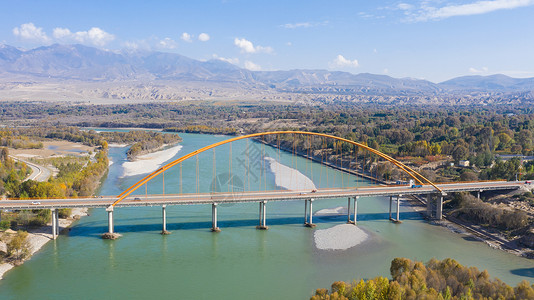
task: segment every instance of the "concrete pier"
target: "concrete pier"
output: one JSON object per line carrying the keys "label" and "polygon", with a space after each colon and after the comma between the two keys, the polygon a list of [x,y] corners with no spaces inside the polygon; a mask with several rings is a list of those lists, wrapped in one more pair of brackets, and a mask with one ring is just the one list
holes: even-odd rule
{"label": "concrete pier", "polygon": [[52,217],[52,238],[55,240],[57,238],[58,234],[58,226],[57,217],[58,217],[57,213],[57,209],[53,208],[55,209],[51,209]]}
{"label": "concrete pier", "polygon": [[358,199],[359,197],[357,196],[353,198],[354,200],[354,206],[353,204],[354,208],[353,208],[354,210],[353,212],[354,216],[354,220],[353,222],[356,226],[357,222],[357,211]]}
{"label": "concrete pier", "polygon": [[426,206],[427,212],[427,216],[430,220],[432,217],[432,194],[427,194],[427,201]]}
{"label": "concrete pier", "polygon": [[106,209],[106,210],[108,213],[108,232],[109,234],[113,234],[114,232],[113,215],[114,208],[111,206]]}
{"label": "concrete pier", "polygon": [[436,219],[438,220],[442,220],[443,202],[443,195],[441,195],[438,197],[438,201],[436,209]]}
{"label": "concrete pier", "polygon": [[396,222],[399,222],[400,220],[400,196],[402,195],[397,195],[397,199],[396,203],[397,207],[396,212]]}
{"label": "concrete pier", "polygon": [[167,231],[166,222],[166,205],[163,205],[162,208],[162,230],[161,234],[164,235],[171,234],[169,233],[171,232]]}
{"label": "concrete pier", "polygon": [[217,225],[217,203],[213,203],[212,206],[212,227],[211,231],[214,232],[219,232],[221,231],[219,227]]}
{"label": "concrete pier", "polygon": [[353,200],[352,215],[353,213],[354,219],[355,220],[351,220],[350,216],[351,214],[351,199],[349,196],[348,201],[348,205],[347,209],[348,219],[347,223],[350,224],[356,224],[357,220],[357,201],[359,197],[357,196],[352,198]]}
{"label": "concrete pier", "polygon": [[257,227],[257,229],[266,230],[268,229],[268,226],[266,226],[266,201],[263,201],[259,202],[259,224]]}
{"label": "concrete pier", "polygon": [[104,239],[111,239],[113,240],[119,238],[121,235],[117,233],[114,232],[114,228],[113,215],[114,207],[112,206],[110,206],[106,208],[106,210],[108,213],[108,232],[103,234],[102,237]]}
{"label": "concrete pier", "polygon": [[392,208],[393,196],[390,196],[389,199],[389,219],[392,220]]}
{"label": "concrete pier", "polygon": [[396,196],[396,219],[392,218],[391,205],[392,207],[392,196],[390,196],[390,220],[396,223],[401,223],[400,218],[400,198],[403,195],[399,194],[397,195]]}
{"label": "concrete pier", "polygon": [[307,215],[308,213],[308,218],[306,224],[305,222],[305,226],[313,228],[317,225],[313,224],[313,209],[312,202],[313,204],[313,199],[309,199],[304,201],[309,202],[309,211],[306,212]]}

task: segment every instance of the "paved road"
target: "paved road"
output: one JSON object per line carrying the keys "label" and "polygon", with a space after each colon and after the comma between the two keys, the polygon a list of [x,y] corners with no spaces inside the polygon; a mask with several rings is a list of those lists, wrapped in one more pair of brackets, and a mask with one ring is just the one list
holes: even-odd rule
{"label": "paved road", "polygon": [[32,172],[28,177],[24,179],[24,181],[31,180],[39,181],[42,182],[46,181],[50,178],[51,174],[51,170],[43,166],[35,164],[31,162],[15,157],[10,155],[11,158],[18,161],[22,162],[29,166],[31,168]]}
{"label": "paved road", "polygon": [[[224,203],[235,203],[267,201],[282,201],[303,200],[312,198],[317,200],[321,199],[376,196],[388,196],[422,194],[436,193],[436,189],[429,185],[425,185],[419,188],[413,188],[406,186],[379,186],[352,188],[340,188],[320,189],[315,192],[307,191],[286,191],[288,190],[249,192],[236,191],[232,193],[209,193],[193,194],[141,195],[129,196],[116,206],[149,206]],[[107,207],[117,200],[116,196],[62,199],[6,200],[0,201],[0,209],[22,209],[45,208],[80,207]],[[526,184],[523,182],[510,182],[498,181],[492,182],[454,183],[437,185],[445,192],[500,190],[516,189]]]}

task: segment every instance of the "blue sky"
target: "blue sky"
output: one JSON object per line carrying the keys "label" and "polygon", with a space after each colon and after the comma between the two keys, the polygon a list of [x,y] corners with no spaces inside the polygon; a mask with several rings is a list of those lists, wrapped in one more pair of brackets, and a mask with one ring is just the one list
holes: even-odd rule
{"label": "blue sky", "polygon": [[27,49],[55,43],[79,43],[109,50],[154,50],[177,53],[200,60],[218,58],[252,70],[326,69],[362,73],[386,74],[395,77],[413,77],[438,82],[462,75],[487,75],[500,73],[515,77],[534,77],[534,0],[498,0],[476,1],[471,0],[363,1],[310,0],[306,1],[246,1],[242,0],[196,1],[27,1],[12,0],[1,2],[0,21],[0,42]]}

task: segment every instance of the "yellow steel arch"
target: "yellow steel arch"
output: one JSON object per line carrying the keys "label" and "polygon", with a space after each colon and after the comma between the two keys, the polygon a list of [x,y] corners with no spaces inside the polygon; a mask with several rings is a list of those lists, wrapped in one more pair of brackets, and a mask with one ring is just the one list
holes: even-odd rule
{"label": "yellow steel arch", "polygon": [[375,149],[369,147],[363,144],[339,137],[327,134],[302,131],[273,131],[271,132],[266,132],[250,134],[236,137],[215,143],[192,152],[177,159],[161,167],[155,171],[149,174],[137,182],[119,195],[117,200],[111,205],[114,206],[120,202],[140,187],[165,171],[186,160],[208,150],[225,144],[244,139],[258,137],[267,135],[286,134],[299,134],[324,137],[346,142],[368,151],[392,163],[398,167],[419,183],[422,184],[422,180],[433,186],[437,190],[441,193],[444,193],[439,187],[416,171],[397,160]]}

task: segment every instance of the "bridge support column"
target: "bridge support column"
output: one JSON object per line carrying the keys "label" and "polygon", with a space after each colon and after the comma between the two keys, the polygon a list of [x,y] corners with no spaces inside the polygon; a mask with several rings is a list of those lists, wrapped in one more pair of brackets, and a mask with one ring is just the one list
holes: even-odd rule
{"label": "bridge support column", "polygon": [[103,234],[102,237],[104,239],[109,239],[113,240],[119,238],[121,235],[117,233],[114,232],[113,214],[114,208],[113,206],[109,206],[106,210],[108,214],[108,232]]}
{"label": "bridge support column", "polygon": [[352,221],[350,215],[351,217],[351,199],[349,196],[348,200],[347,209],[347,223],[349,224],[353,224],[354,222]]}
{"label": "bridge support column", "polygon": [[396,203],[397,207],[396,210],[396,222],[399,222],[400,220],[400,196],[402,195],[397,195],[397,199]]}
{"label": "bridge support column", "polygon": [[432,217],[432,194],[427,194],[427,201],[426,205],[427,211],[427,216],[430,220]]}
{"label": "bridge support column", "polygon": [[221,231],[217,225],[217,203],[213,203],[212,206],[212,227],[211,231],[214,232],[219,232]]}
{"label": "bridge support column", "polygon": [[305,201],[309,202],[309,213],[308,221],[309,222],[305,223],[305,226],[313,228],[317,225],[313,224],[312,215],[313,217],[313,206],[312,208],[313,199],[310,199]]}
{"label": "bridge support column", "polygon": [[110,234],[114,234],[114,230],[113,215],[113,206],[111,206],[106,209],[106,210],[108,213],[108,233]]}
{"label": "bridge support column", "polygon": [[57,217],[58,219],[57,209],[53,208],[52,210],[51,208],[52,220],[52,238],[55,240],[57,238],[58,234],[58,224]]}
{"label": "bridge support column", "polygon": [[354,216],[354,220],[353,222],[350,218],[351,212],[351,207],[350,202],[351,198],[348,198],[348,224],[355,224],[356,226],[357,218],[357,201],[359,197],[357,196],[353,198],[353,210],[352,212]]}
{"label": "bridge support column", "polygon": [[357,196],[355,197],[354,198],[354,219],[353,224],[355,224],[356,226],[357,220],[357,202],[359,197]]}
{"label": "bridge support column", "polygon": [[171,232],[167,231],[166,222],[166,205],[163,205],[162,208],[162,230],[161,234],[164,235],[171,234],[169,233]]}
{"label": "bridge support column", "polygon": [[436,209],[436,219],[438,220],[442,220],[443,201],[443,195],[440,195],[438,199],[438,201]]}
{"label": "bridge support column", "polygon": [[481,192],[483,191],[478,191],[477,194],[477,198],[480,199],[481,197]]}
{"label": "bridge support column", "polygon": [[389,199],[389,219],[392,220],[392,208],[393,196],[390,196]]}
{"label": "bridge support column", "polygon": [[259,204],[259,224],[256,229],[260,229],[264,230],[268,229],[268,226],[266,226],[266,201],[261,201]]}
{"label": "bridge support column", "polygon": [[[400,194],[396,196],[396,219],[393,219],[391,216],[391,210],[390,213],[390,220],[396,223],[401,223],[400,218],[400,198],[402,195]],[[391,206],[391,201],[390,203],[390,208]],[[390,197],[390,201],[392,200]]]}
{"label": "bridge support column", "polygon": [[305,219],[304,223],[305,225],[308,224],[308,200],[305,200]]}

